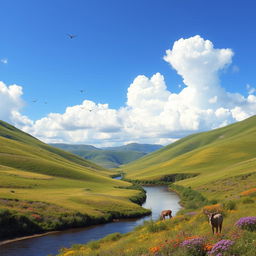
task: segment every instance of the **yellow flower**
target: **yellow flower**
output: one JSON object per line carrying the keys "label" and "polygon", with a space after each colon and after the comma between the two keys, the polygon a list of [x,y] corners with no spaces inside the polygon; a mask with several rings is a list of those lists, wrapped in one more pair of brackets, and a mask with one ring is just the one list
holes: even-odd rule
{"label": "yellow flower", "polygon": [[75,252],[72,250],[70,251],[65,252],[63,256],[70,256]]}

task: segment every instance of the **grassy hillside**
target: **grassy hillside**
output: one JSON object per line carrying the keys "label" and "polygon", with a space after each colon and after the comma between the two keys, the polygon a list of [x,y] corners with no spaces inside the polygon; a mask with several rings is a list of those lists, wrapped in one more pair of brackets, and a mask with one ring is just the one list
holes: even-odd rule
{"label": "grassy hillside", "polygon": [[[135,162],[123,167],[126,177],[143,183],[147,181],[156,182],[160,180],[170,181],[170,189],[175,190],[181,197],[184,208],[171,220],[148,222],[127,234],[114,233],[98,241],[93,241],[83,245],[75,245],[69,249],[63,249],[59,256],[108,256],[112,255],[121,256],[155,256],[159,255],[164,256],[209,256],[255,256],[256,226],[256,212],[255,208],[256,194],[256,119],[255,116],[241,122],[219,129],[189,136]],[[205,211],[222,213],[224,219],[222,233],[213,235]]]}
{"label": "grassy hillside", "polygon": [[[178,184],[204,190],[204,184],[214,184],[213,187],[222,180],[223,184],[235,176],[246,175],[255,172],[256,166],[256,115],[248,119],[219,129],[192,135],[182,139],[159,150],[136,161],[122,167],[123,171],[127,173],[126,178],[136,180],[154,180],[169,179],[175,182],[175,176],[179,173],[179,178],[183,175],[193,177],[188,179],[177,182]],[[203,192],[214,197],[214,193],[207,191]],[[196,175],[195,177],[191,176]]]}
{"label": "grassy hillside", "polygon": [[[21,218],[14,215],[17,213],[22,215],[29,224],[32,220],[32,227],[35,221],[44,230],[54,229],[62,227],[63,218],[62,214],[71,215],[76,216],[74,222],[77,222],[78,215],[87,216],[92,221],[87,221],[88,224],[97,220],[104,221],[114,216],[132,216],[142,214],[148,212],[136,204],[131,202],[131,198],[135,201],[144,195],[137,190],[129,189],[122,189],[132,184],[126,182],[112,179],[109,176],[115,173],[109,171],[73,154],[64,151],[45,144],[29,135],[4,122],[0,121],[0,223],[5,218]],[[37,221],[34,216],[40,216]],[[38,206],[38,202],[41,202],[41,207]],[[81,225],[86,224],[81,221]],[[49,209],[53,209],[51,213]],[[2,238],[2,232],[0,238]]]}
{"label": "grassy hillside", "polygon": [[162,147],[161,145],[141,144],[133,143],[118,147],[98,148],[88,145],[78,145],[66,144],[56,143],[51,145],[70,152],[79,156],[83,158],[91,161],[103,167],[108,168],[116,168],[123,164],[126,164],[135,160],[142,157],[148,153],[152,152]]}

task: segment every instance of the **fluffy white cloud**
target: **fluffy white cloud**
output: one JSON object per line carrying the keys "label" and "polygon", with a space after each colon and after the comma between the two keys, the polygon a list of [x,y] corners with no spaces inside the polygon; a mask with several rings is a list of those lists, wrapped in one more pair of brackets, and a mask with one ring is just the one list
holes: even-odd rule
{"label": "fluffy white cloud", "polygon": [[27,117],[20,114],[20,112],[24,104],[22,97],[23,92],[22,91],[22,87],[14,84],[9,86],[5,85],[4,83],[0,81],[0,119],[14,124],[20,126],[28,125],[32,125],[32,121],[27,118]]}
{"label": "fluffy white cloud", "polygon": [[229,93],[222,87],[219,78],[219,73],[228,67],[234,54],[231,49],[216,49],[210,41],[197,36],[186,39],[180,39],[174,43],[172,49],[167,50],[164,59],[183,78],[184,87],[180,87],[180,93],[173,93],[168,90],[163,76],[159,73],[154,74],[151,78],[141,75],[137,76],[128,88],[126,104],[118,110],[109,108],[108,104],[99,104],[86,100],[79,105],[67,107],[64,113],[50,113],[45,117],[32,123],[29,119],[20,114],[22,103],[21,99],[22,91],[21,87],[14,85],[8,87],[0,83],[0,97],[8,101],[5,105],[9,107],[0,113],[1,118],[18,124],[22,129],[47,142],[61,142],[93,144],[97,146],[108,146],[133,141],[144,143],[156,143],[165,144],[170,143],[192,132],[207,130],[223,126],[256,114],[256,102],[255,89],[247,84],[248,96],[246,97],[237,93]]}

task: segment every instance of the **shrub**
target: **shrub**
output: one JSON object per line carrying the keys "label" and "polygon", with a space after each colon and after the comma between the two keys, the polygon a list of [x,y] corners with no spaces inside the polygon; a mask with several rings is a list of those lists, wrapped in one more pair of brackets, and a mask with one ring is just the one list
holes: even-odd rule
{"label": "shrub", "polygon": [[208,200],[199,192],[194,190],[189,187],[188,188],[177,185],[171,184],[170,187],[170,189],[174,189],[173,190],[178,192],[181,197],[181,202],[184,207],[188,209],[195,209],[203,206],[207,204],[208,202]]}
{"label": "shrub", "polygon": [[220,241],[213,245],[213,246],[210,252],[209,251],[209,255],[218,256],[229,255],[231,254],[226,254],[230,251],[231,247],[234,243],[234,241],[230,240],[220,240]]}
{"label": "shrub", "polygon": [[241,218],[237,221],[235,225],[240,228],[243,229],[250,231],[256,231],[256,216],[253,216],[249,217],[245,217]]}
{"label": "shrub", "polygon": [[158,223],[155,222],[151,220],[152,221],[146,222],[146,225],[147,231],[152,233],[161,231],[162,230],[166,230],[167,228],[167,224],[163,221],[162,221]]}
{"label": "shrub", "polygon": [[230,200],[226,202],[225,201],[223,205],[224,209],[228,210],[232,210],[236,209],[236,202],[231,200]]}

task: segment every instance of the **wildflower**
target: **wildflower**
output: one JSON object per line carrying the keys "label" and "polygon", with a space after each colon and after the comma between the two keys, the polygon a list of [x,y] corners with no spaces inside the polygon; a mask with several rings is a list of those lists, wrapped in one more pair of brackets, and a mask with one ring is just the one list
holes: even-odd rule
{"label": "wildflower", "polygon": [[235,225],[240,228],[243,229],[250,231],[256,231],[256,216],[253,216],[249,217],[245,217],[241,218],[237,221]]}
{"label": "wildflower", "polygon": [[160,247],[159,246],[156,246],[151,248],[150,249],[149,251],[152,253],[155,253],[159,251],[160,251]]}
{"label": "wildflower", "polygon": [[210,213],[217,212],[221,212],[222,210],[222,208],[220,204],[215,204],[213,205],[204,206],[203,208],[203,212],[212,212]]}
{"label": "wildflower", "polygon": [[205,244],[204,249],[206,251],[212,251],[210,250],[214,247],[213,246],[212,244]]}
{"label": "wildflower", "polygon": [[228,252],[231,247],[234,243],[234,241],[230,240],[221,240],[214,245],[213,246],[210,252],[209,251],[209,255],[221,256],[224,254],[222,253]]}
{"label": "wildflower", "polygon": [[252,188],[252,189],[247,190],[240,193],[240,195],[245,196],[251,195],[255,193],[256,195],[256,188]]}
{"label": "wildflower", "polygon": [[195,237],[197,238],[191,238],[183,241],[180,245],[182,247],[186,249],[189,253],[189,254],[194,255],[204,255],[204,239],[200,237]]}
{"label": "wildflower", "polygon": [[67,251],[63,256],[71,256],[74,252],[72,249],[71,251]]}

